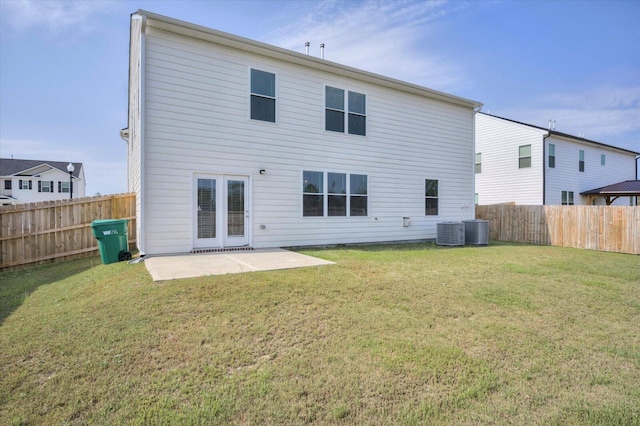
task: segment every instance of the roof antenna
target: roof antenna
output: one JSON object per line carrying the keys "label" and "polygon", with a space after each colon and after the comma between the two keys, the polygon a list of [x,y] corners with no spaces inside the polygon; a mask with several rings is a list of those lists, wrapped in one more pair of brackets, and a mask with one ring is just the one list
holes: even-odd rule
{"label": "roof antenna", "polygon": [[324,52],[325,44],[323,43],[320,44],[321,59],[324,59]]}
{"label": "roof antenna", "polygon": [[305,45],[306,55],[309,55],[310,42],[306,41],[308,42],[305,42]]}

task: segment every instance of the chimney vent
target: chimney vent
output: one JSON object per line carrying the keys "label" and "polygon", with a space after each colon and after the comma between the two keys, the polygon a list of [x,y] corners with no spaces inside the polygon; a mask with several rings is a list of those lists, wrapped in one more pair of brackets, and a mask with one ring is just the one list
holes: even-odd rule
{"label": "chimney vent", "polygon": [[307,41],[306,43],[305,41],[305,46],[306,54],[309,55],[310,44],[311,43]]}
{"label": "chimney vent", "polygon": [[324,59],[324,52],[325,44],[323,43],[321,43],[320,46],[321,59]]}

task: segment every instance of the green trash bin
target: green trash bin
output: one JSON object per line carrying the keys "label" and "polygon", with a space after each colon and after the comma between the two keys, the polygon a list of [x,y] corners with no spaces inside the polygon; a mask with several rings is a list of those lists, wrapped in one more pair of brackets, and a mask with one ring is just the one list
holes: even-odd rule
{"label": "green trash bin", "polygon": [[106,220],[94,220],[91,224],[94,235],[98,242],[101,258],[103,264],[108,264],[131,259],[131,254],[129,251],[127,230],[129,219],[108,219]]}

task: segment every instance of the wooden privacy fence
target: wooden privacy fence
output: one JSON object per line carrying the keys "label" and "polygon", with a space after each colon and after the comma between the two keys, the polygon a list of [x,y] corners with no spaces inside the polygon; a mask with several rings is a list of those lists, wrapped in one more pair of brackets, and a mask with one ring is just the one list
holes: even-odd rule
{"label": "wooden privacy fence", "polygon": [[489,238],[494,240],[569,247],[634,254],[640,254],[640,207],[624,206],[534,206],[502,204],[498,205],[476,206],[476,218],[490,221]]}
{"label": "wooden privacy fence", "polygon": [[81,198],[69,200],[21,204],[13,206],[0,206],[0,269],[41,262],[80,257],[97,254],[98,246],[91,227],[91,221],[99,219],[129,219],[128,240],[130,246],[136,242],[135,193]]}

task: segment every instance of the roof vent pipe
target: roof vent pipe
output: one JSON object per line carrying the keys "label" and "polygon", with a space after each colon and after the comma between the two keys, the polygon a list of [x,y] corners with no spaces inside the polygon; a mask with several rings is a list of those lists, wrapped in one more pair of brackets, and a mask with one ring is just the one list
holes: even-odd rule
{"label": "roof vent pipe", "polygon": [[310,44],[311,43],[307,41],[306,43],[305,41],[305,45],[306,55],[309,55]]}
{"label": "roof vent pipe", "polygon": [[323,43],[321,43],[320,46],[321,59],[324,59],[324,52],[325,44]]}

